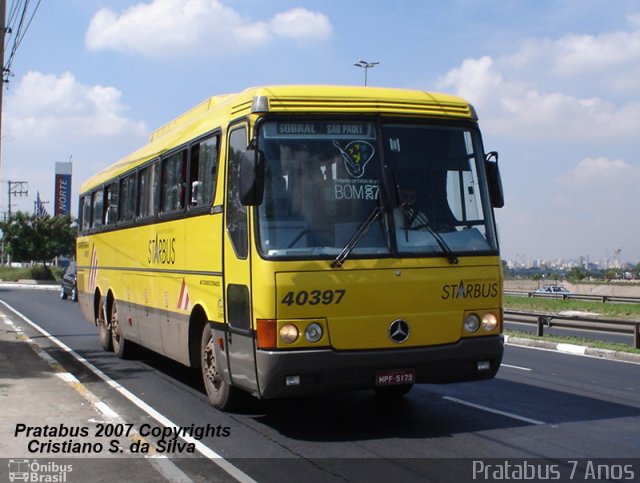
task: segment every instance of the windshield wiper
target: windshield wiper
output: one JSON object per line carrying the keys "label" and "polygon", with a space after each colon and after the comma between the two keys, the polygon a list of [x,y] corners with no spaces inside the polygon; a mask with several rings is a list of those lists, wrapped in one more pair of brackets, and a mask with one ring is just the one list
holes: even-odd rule
{"label": "windshield wiper", "polygon": [[377,218],[384,212],[382,205],[380,201],[363,222],[359,226],[348,241],[342,250],[331,263],[332,268],[340,268],[351,252],[368,231]]}
{"label": "windshield wiper", "polygon": [[[459,260],[455,254],[447,244],[443,237],[431,227],[428,220],[422,215],[424,218],[424,222],[414,229],[425,229],[434,239],[448,260],[450,264],[458,264]],[[405,203],[401,203],[399,206],[402,212],[405,235],[408,243],[409,239],[409,230],[413,229],[409,225],[409,210],[415,211],[412,205]],[[414,219],[416,219],[414,215]]]}
{"label": "windshield wiper", "polygon": [[435,231],[427,224],[423,225],[431,235],[436,241],[440,248],[447,258],[450,264],[458,264],[459,260],[455,254],[447,244],[441,235]]}

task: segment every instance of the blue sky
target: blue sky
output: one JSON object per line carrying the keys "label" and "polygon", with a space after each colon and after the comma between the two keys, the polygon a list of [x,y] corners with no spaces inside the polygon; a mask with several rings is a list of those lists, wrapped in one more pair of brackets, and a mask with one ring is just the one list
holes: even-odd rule
{"label": "blue sky", "polygon": [[[640,3],[634,0],[421,0],[278,0],[43,0],[11,66],[12,75],[4,93],[1,180],[28,180],[30,196],[14,201],[13,210],[32,211],[37,191],[53,212],[54,162],[73,160],[73,213],[77,213],[77,188],[86,177],[145,143],[150,132],[211,95],[234,92],[260,84],[363,84],[364,72],[352,64],[359,59],[381,63],[369,71],[369,85],[439,91],[461,95],[473,103],[479,114],[486,149],[499,151],[507,204],[497,215],[504,258],[523,259],[589,256],[593,260],[611,257],[621,248],[621,259],[640,263]],[[2,212],[7,208],[6,183],[0,186]]]}

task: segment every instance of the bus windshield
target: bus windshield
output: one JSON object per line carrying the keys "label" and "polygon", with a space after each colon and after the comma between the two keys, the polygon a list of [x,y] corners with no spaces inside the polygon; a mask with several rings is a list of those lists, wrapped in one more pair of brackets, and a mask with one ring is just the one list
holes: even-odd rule
{"label": "bus windshield", "polygon": [[351,257],[418,256],[445,256],[454,264],[458,255],[495,254],[498,250],[484,174],[481,144],[477,130],[446,125],[387,122],[378,123],[356,120],[324,120],[289,120],[267,121],[259,126],[258,147],[265,156],[265,183],[264,200],[258,211],[258,238],[262,255],[268,258],[334,258],[340,254]]}

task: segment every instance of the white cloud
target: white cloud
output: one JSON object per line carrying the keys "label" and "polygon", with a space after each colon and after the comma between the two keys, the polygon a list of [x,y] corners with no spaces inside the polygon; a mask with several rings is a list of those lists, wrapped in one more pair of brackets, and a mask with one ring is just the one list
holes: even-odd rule
{"label": "white cloud", "polygon": [[464,60],[460,67],[452,69],[444,76],[440,80],[439,84],[446,88],[453,87],[458,94],[463,97],[469,99],[473,99],[473,102],[490,102],[490,97],[495,96],[496,91],[504,82],[500,73],[495,69],[493,59],[487,56],[477,59],[468,59]]}
{"label": "white cloud", "polygon": [[[633,221],[638,218],[637,188],[640,184],[640,167],[638,158],[640,122],[640,16],[630,17],[629,29],[595,34],[566,35],[553,39],[532,39],[516,47],[506,55],[466,59],[439,79],[439,89],[457,93],[472,102],[478,110],[485,137],[491,139],[490,146],[501,151],[507,206],[498,212],[506,257],[522,252],[530,255],[571,257],[580,254],[601,254],[618,246],[637,247],[640,229]],[[551,243],[543,242],[531,233],[547,234]]]}
{"label": "white cloud", "polygon": [[269,24],[271,29],[275,34],[283,37],[304,40],[324,39],[329,38],[332,33],[332,28],[327,16],[316,12],[312,12],[302,8],[295,8],[288,11],[281,13],[275,15]]}
{"label": "white cloud", "polygon": [[640,61],[640,30],[630,32],[615,32],[598,35],[571,35],[563,37],[553,44],[555,50],[553,62],[553,70],[559,74],[569,76],[575,76],[619,66],[623,66]]}
{"label": "white cloud", "polygon": [[583,158],[569,174],[562,177],[561,182],[566,185],[581,188],[608,185],[607,188],[623,185],[631,184],[636,186],[640,184],[640,166],[631,165],[620,159],[611,160],[605,157]]}
{"label": "white cloud", "polygon": [[520,138],[589,140],[623,138],[640,131],[640,103],[636,94],[640,84],[640,16],[628,18],[632,27],[630,31],[605,32],[598,35],[568,35],[555,39],[530,39],[508,55],[494,58],[487,56],[476,59],[467,59],[439,79],[439,88],[455,91],[476,105],[487,130],[494,133],[515,135]]}
{"label": "white cloud", "polygon": [[[299,40],[324,40],[332,34],[332,28],[327,16],[301,8],[296,8],[277,14],[269,21],[252,21],[218,0],[154,0],[149,3],[140,3],[120,13],[107,8],[100,9],[92,19],[86,34],[86,45],[91,49],[106,49],[127,52],[134,52],[154,57],[192,53],[199,55],[204,51],[213,54],[255,46],[262,46],[278,37]],[[225,48],[215,48],[216,44]]]}
{"label": "white cloud", "polygon": [[[58,76],[31,71],[13,85],[6,95],[2,142],[3,146],[2,178],[14,180],[28,179],[28,188],[31,199],[39,191],[43,200],[51,201],[53,197],[55,162],[73,159],[73,200],[77,198],[77,189],[82,181],[103,167],[118,159],[135,147],[144,144],[148,136],[148,130],[144,122],[133,120],[126,116],[127,106],[123,103],[121,92],[114,87],[82,84],[70,71]],[[32,211],[32,203],[26,198],[16,198],[14,209]]]}
{"label": "white cloud", "polygon": [[595,253],[613,249],[614,245],[625,246],[629,249],[637,249],[637,241],[640,236],[640,229],[634,221],[638,218],[637,187],[640,183],[640,165],[632,164],[620,159],[609,159],[605,157],[584,158],[569,172],[561,175],[553,181],[551,193],[556,193],[550,197],[550,212],[564,214],[559,221],[566,233],[578,234],[584,245],[591,245],[591,252]]}
{"label": "white cloud", "polygon": [[19,82],[8,98],[5,129],[7,135],[18,140],[51,138],[56,135],[65,138],[72,136],[115,136],[131,132],[141,134],[148,131],[144,123],[132,121],[123,115],[126,107],[121,101],[121,92],[113,87],[97,86],[88,86],[78,82],[72,74],[68,72],[58,76],[29,71]]}

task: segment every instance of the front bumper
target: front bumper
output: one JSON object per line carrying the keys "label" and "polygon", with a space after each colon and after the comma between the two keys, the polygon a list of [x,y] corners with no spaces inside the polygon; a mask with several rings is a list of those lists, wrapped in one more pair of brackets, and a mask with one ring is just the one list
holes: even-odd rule
{"label": "front bumper", "polygon": [[[494,377],[499,368],[503,353],[503,336],[464,338],[454,344],[401,349],[350,351],[338,351],[330,349],[291,351],[257,351],[258,382],[261,398],[275,398],[299,396],[328,392],[371,388],[375,387],[375,376],[378,370],[413,369],[415,373],[416,383],[446,383],[488,379]],[[285,385],[286,376],[299,376],[300,385]],[[478,370],[478,362],[489,362],[488,368]]]}

